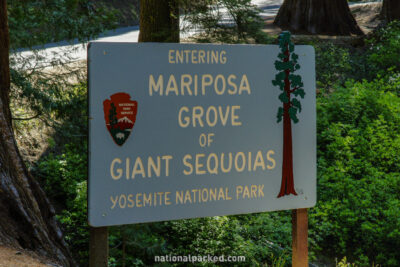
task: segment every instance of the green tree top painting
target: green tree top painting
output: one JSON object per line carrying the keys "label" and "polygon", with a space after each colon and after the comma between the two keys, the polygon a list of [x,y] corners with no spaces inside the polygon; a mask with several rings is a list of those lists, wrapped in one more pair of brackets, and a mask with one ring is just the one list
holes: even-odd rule
{"label": "green tree top painting", "polygon": [[278,55],[279,60],[275,61],[275,68],[279,71],[272,82],[274,86],[279,86],[279,88],[282,92],[279,96],[280,101],[283,103],[283,107],[278,108],[277,120],[278,124],[283,118],[283,155],[281,188],[278,197],[279,198],[283,196],[292,194],[297,195],[294,185],[293,170],[292,134],[292,130],[291,121],[297,124],[299,120],[297,115],[301,110],[301,103],[296,97],[304,98],[305,93],[301,76],[293,74],[296,70],[300,69],[300,65],[298,63],[298,55],[294,53],[295,46],[291,41],[291,36],[290,32],[286,31],[279,36],[279,46],[281,51]]}

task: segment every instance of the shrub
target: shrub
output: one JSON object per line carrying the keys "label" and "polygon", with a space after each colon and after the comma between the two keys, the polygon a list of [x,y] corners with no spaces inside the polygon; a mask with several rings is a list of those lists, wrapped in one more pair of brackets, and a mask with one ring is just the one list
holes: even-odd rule
{"label": "shrub", "polygon": [[[245,256],[246,260],[244,263],[236,263],[237,266],[263,266],[271,264],[282,266],[286,266],[290,261],[289,252],[285,249],[291,241],[291,232],[290,216],[285,212],[277,213],[266,213],[236,216],[221,216],[168,222],[169,228],[165,234],[167,247],[170,254],[175,255],[189,255],[238,256]],[[214,264],[210,263],[203,263],[197,265],[201,266],[231,266],[233,263],[227,263],[219,262]]]}
{"label": "shrub", "polygon": [[38,164],[36,170],[36,174],[40,179],[41,185],[46,192],[48,197],[54,200],[64,208],[69,208],[73,206],[73,202],[77,196],[78,183],[79,184],[86,180],[86,168],[87,164],[86,143],[84,147],[77,147],[71,144],[67,144],[62,154],[58,155],[50,154],[41,160]]}
{"label": "shrub", "polygon": [[369,47],[368,59],[368,63],[373,67],[373,71],[378,73],[382,75],[386,75],[388,69],[393,68],[398,71],[400,68],[400,61],[398,60],[400,57],[400,21],[393,21],[386,26],[379,29],[371,39],[367,43]]}
{"label": "shrub", "polygon": [[317,43],[314,44],[316,56],[316,73],[317,87],[323,88],[330,87],[336,84],[343,84],[348,77],[349,73],[352,68],[350,60],[350,53],[348,49],[329,43]]}
{"label": "shrub", "polygon": [[87,184],[85,180],[76,184],[75,189],[75,198],[68,201],[69,207],[58,214],[57,218],[62,224],[65,241],[68,243],[70,249],[75,256],[75,260],[79,262],[80,266],[88,266],[89,250],[88,252],[89,244],[89,229],[87,221]]}
{"label": "shrub", "polygon": [[[316,242],[314,250],[336,256],[344,256],[348,255],[350,260],[363,266],[375,263],[387,266],[398,266],[400,262],[400,254],[397,248],[400,244],[400,161],[398,156],[400,152],[400,99],[394,91],[399,91],[390,85],[385,86],[385,79],[377,79],[371,82],[348,82],[345,87],[339,88],[329,96],[318,98],[318,119],[318,204],[310,213],[311,236]],[[400,79],[396,75],[394,81],[397,85]]]}

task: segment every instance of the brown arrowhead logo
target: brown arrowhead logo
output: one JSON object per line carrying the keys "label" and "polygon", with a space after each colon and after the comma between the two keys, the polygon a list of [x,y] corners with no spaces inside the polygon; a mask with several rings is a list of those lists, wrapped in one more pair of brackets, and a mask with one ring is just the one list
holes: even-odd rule
{"label": "brown arrowhead logo", "polygon": [[103,103],[104,117],[106,122],[106,126],[114,141],[117,145],[122,146],[128,138],[132,130],[136,120],[138,106],[136,101],[130,99],[130,95],[126,93],[117,93],[112,95],[111,95],[110,99],[106,99]]}

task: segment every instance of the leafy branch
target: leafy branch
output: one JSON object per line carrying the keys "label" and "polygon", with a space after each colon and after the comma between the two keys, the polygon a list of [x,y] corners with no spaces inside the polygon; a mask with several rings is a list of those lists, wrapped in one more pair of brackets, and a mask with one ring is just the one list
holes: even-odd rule
{"label": "leafy branch", "polygon": [[281,51],[278,55],[279,60],[275,60],[275,68],[279,71],[272,82],[273,86],[278,86],[282,92],[278,97],[284,105],[284,107],[279,107],[277,115],[277,122],[280,122],[285,116],[289,116],[291,120],[295,123],[299,121],[296,113],[301,113],[302,107],[300,101],[296,97],[304,98],[305,93],[301,76],[292,73],[300,69],[300,65],[298,63],[299,56],[294,53],[295,46],[290,39],[290,32],[284,31],[279,37],[279,47]]}

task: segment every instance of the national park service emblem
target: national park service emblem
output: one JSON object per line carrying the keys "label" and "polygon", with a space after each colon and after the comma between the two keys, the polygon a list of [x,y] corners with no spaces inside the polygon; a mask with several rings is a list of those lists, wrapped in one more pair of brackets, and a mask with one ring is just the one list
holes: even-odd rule
{"label": "national park service emblem", "polygon": [[122,146],[128,138],[132,130],[136,120],[138,106],[136,101],[130,99],[130,95],[126,93],[117,93],[112,95],[111,95],[110,99],[106,99],[103,103],[104,116],[106,124],[106,126],[114,141],[117,145]]}

